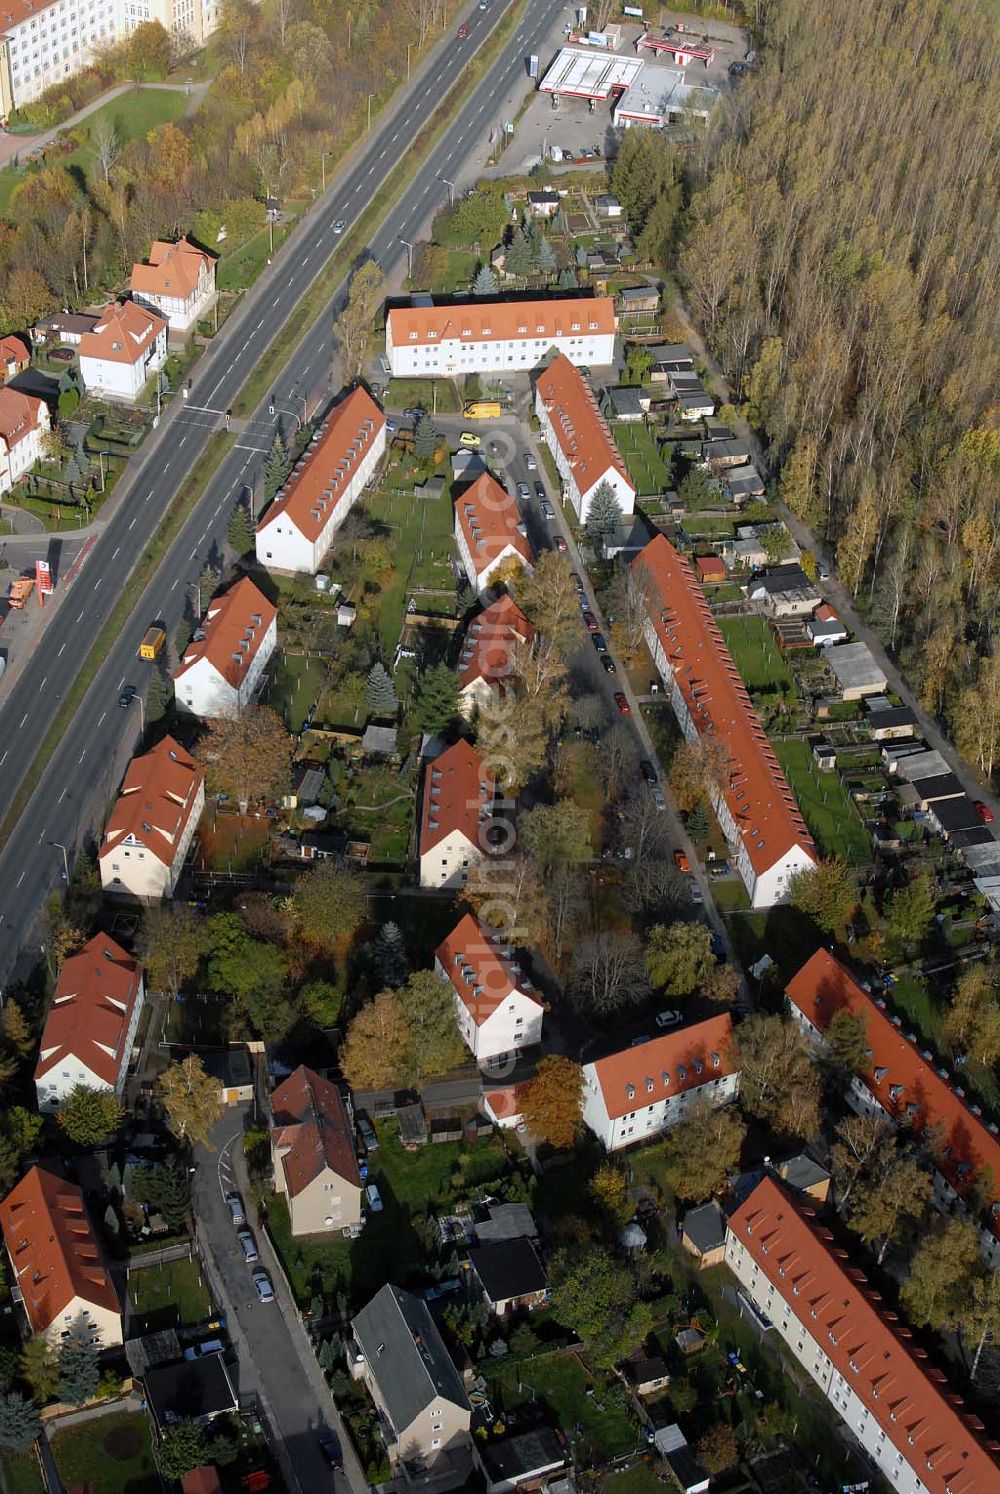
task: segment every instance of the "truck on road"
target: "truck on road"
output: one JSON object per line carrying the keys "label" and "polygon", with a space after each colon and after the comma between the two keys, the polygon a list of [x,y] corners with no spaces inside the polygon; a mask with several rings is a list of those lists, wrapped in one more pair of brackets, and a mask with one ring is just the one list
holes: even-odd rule
{"label": "truck on road", "polygon": [[499,418],[502,412],[501,404],[497,401],[483,400],[466,402],[463,412],[465,417],[471,419],[494,419]]}
{"label": "truck on road", "polygon": [[140,658],[149,661],[155,660],[163,647],[166,640],[165,630],[160,625],[152,625],[146,632],[140,644],[138,652]]}
{"label": "truck on road", "polygon": [[18,577],[11,583],[7,601],[10,607],[15,610],[23,609],[35,586],[35,577]]}

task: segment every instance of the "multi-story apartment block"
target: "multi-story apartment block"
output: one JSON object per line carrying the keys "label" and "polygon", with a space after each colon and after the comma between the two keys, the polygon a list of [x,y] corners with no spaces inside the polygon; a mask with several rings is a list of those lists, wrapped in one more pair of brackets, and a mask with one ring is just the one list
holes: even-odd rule
{"label": "multi-story apartment block", "polygon": [[458,1026],[464,1042],[482,1068],[495,1067],[515,1060],[524,1049],[540,1044],[543,1015],[542,1002],[499,935],[487,929],[478,919],[467,913],[435,952],[435,968],[441,979],[450,983],[454,993]]}
{"label": "multi-story apartment block", "polygon": [[470,584],[481,595],[488,589],[494,572],[508,560],[513,560],[531,573],[535,559],[535,551],[527,535],[515,495],[507,492],[491,474],[484,472],[456,497],[454,511],[454,529],[457,549]]}
{"label": "multi-story apartment block", "polygon": [[0,391],[0,493],[8,491],[29,471],[42,454],[42,440],[52,427],[48,406],[40,399],[9,387],[2,387]]}
{"label": "multi-story apartment block", "polygon": [[553,347],[576,365],[602,367],[614,363],[616,322],[613,298],[577,296],[566,298],[542,298],[519,301],[492,302],[480,298],[437,306],[424,304],[390,308],[386,320],[386,353],[394,377],[430,376],[445,377],[475,373],[506,373],[538,367]]}
{"label": "multi-story apartment block", "polygon": [[98,1090],[110,1090],[121,1097],[144,998],[143,971],[136,962],[110,937],[99,933],[63,963],[41,1039],[34,1077],[39,1111],[56,1112],[77,1086]]}
{"label": "multi-story apartment block", "polygon": [[487,836],[492,815],[495,786],[493,774],[475,749],[464,739],[460,739],[429,764],[425,774],[419,843],[420,885],[424,887],[459,888],[468,881],[469,870],[488,852]]}
{"label": "multi-story apartment block", "polygon": [[173,676],[178,708],[200,718],[237,718],[253,699],[276,644],[277,608],[268,601],[249,578],[244,577],[226,592],[212,599]]}
{"label": "multi-story apartment block", "polygon": [[97,859],[105,892],[126,894],[149,902],[172,897],[205,803],[204,774],[195,761],[168,735],[147,754],[132,759],[106,826]]}
{"label": "multi-story apartment block", "polygon": [[535,387],[535,410],[544,436],[562,480],[564,497],[569,499],[581,524],[586,522],[594,493],[604,483],[613,491],[625,516],[634,513],[636,492],[607,422],[598,405],[590,384],[564,355],[559,355],[538,377]]}

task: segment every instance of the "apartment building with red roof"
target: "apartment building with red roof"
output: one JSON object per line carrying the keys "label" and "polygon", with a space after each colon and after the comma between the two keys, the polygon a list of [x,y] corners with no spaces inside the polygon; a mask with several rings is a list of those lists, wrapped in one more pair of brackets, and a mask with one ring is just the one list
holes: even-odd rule
{"label": "apartment building with red roof", "polygon": [[43,439],[51,428],[50,411],[43,400],[13,388],[5,386],[0,389],[0,493],[8,491],[30,470],[43,454]]}
{"label": "apartment building with red roof", "polygon": [[80,372],[88,392],[127,403],[134,403],[151,377],[163,368],[167,355],[167,320],[158,313],[131,300],[106,306],[92,328],[81,336],[79,346]]}
{"label": "apartment building with red roof", "polygon": [[859,1443],[891,1487],[905,1494],[991,1494],[1000,1487],[1000,1444],[987,1436],[982,1421],[964,1405],[961,1398],[859,1269],[848,1264],[848,1256],[802,1198],[793,1199],[770,1175],[765,1177],[728,1219],[725,1259],[740,1284],[742,1296],[776,1330],[793,1359],[807,1372],[843,1422],[848,1439]]}
{"label": "apartment building with red roof", "polygon": [[864,1074],[853,1076],[845,1098],[858,1114],[883,1116],[894,1126],[907,1126],[917,1135],[931,1133],[936,1164],[933,1199],[938,1208],[949,1213],[974,1190],[989,1199],[989,1213],[980,1223],[981,1252],[992,1267],[1000,1266],[1000,1129],[984,1119],[980,1106],[971,1101],[929,1050],[919,1048],[915,1034],[905,1031],[903,1019],[890,1013],[884,1000],[870,995],[844,965],[825,949],[817,950],[785,987],[790,1013],[813,1043],[822,1043],[827,1026],[836,1011],[845,1010],[863,1021],[868,1040],[869,1064]]}
{"label": "apartment building with red roof", "polygon": [[167,735],[148,753],[132,759],[105,828],[98,859],[103,889],[109,893],[127,895],[149,902],[172,897],[205,803],[204,774],[192,757]]}
{"label": "apartment building with red roof", "polygon": [[8,334],[0,338],[0,382],[6,384],[14,377],[23,372],[30,366],[30,350],[25,341],[16,335]]}
{"label": "apartment building with red roof", "polygon": [[505,942],[473,915],[465,915],[435,952],[435,968],[440,978],[450,984],[454,993],[458,1025],[464,1042],[483,1070],[511,1065],[525,1049],[541,1043],[543,1012],[541,1000]]}
{"label": "apartment building with red roof", "polygon": [[334,1231],[355,1232],[363,1220],[362,1189],[353,1121],[337,1086],[302,1064],[275,1088],[271,1095],[272,1122],[270,1139],[275,1189],[287,1199],[292,1236]]}
{"label": "apartment building with red roof", "polygon": [[482,373],[505,373],[537,367],[554,347],[576,365],[602,367],[614,364],[617,321],[612,297],[577,295],[566,297],[544,297],[497,301],[477,297],[435,305],[422,296],[419,304],[390,308],[386,318],[386,353],[393,377],[441,377]]}
{"label": "apartment building with red roof", "polygon": [[590,383],[565,355],[560,354],[537,378],[535,386],[535,409],[543,435],[562,479],[563,497],[569,499],[581,523],[586,521],[594,493],[601,484],[607,484],[613,491],[625,516],[634,513],[636,491]]}
{"label": "apartment building with red roof", "polygon": [[85,1322],[94,1345],[105,1349],[123,1343],[121,1305],[92,1224],[85,1209],[82,1188],[37,1165],[31,1168],[0,1204],[0,1223],[15,1283],[20,1290],[27,1319],[34,1334],[45,1337],[55,1349],[76,1323]]}
{"label": "apartment building with red roof", "polygon": [[483,472],[475,481],[459,493],[454,503],[454,525],[456,545],[470,585],[481,595],[488,589],[493,573],[508,560],[513,559],[530,573],[535,563],[535,551],[527,535],[516,496],[510,493],[488,472]]}
{"label": "apartment building with red roof", "polygon": [[419,841],[420,885],[424,887],[457,888],[465,885],[471,868],[488,852],[487,836],[492,817],[495,783],[493,773],[468,741],[461,739],[429,763],[425,775]]}
{"label": "apartment building with red roof", "polygon": [[143,972],[137,962],[108,935],[98,934],[63,962],[41,1039],[34,1077],[39,1112],[55,1113],[78,1085],[92,1090],[110,1090],[120,1099],[144,1001]]}
{"label": "apartment building with red roof", "polygon": [[688,741],[717,743],[723,749],[722,780],[713,791],[713,804],[732,856],[756,909],[789,900],[792,877],[816,864],[817,850],[788,783],[689,562],[661,535],[657,535],[632,562],[632,572],[646,596],[645,638],[680,727]]}
{"label": "apartment building with red roof", "polygon": [[717,1106],[731,1102],[738,1094],[739,1072],[733,1050],[732,1018],[727,1012],[685,1027],[680,1027],[637,1045],[626,1047],[583,1065],[583,1121],[609,1152],[648,1141],[685,1118],[696,1099]]}
{"label": "apartment building with red roof", "polygon": [[263,516],[256,529],[256,555],[259,562],[271,570],[316,575],[340,525],[374,475],[386,449],[387,433],[384,413],[364,388],[358,386],[327,413],[297,464]]}
{"label": "apartment building with red roof", "polygon": [[186,334],[210,310],[216,295],[216,258],[183,236],[175,242],[153,241],[146,262],[134,264],[130,281],[130,292],[136,300],[150,307],[166,319],[171,332]]}
{"label": "apartment building with red roof", "polygon": [[276,644],[277,609],[246,576],[226,592],[212,598],[200,624],[183,653],[179,665],[173,675],[177,708],[202,719],[238,717],[253,699]]}
{"label": "apartment building with red roof", "polygon": [[484,710],[490,702],[495,688],[514,673],[514,661],[519,647],[530,645],[534,637],[534,628],[508,593],[495,600],[469,623],[457,667],[459,690],[459,708],[464,716],[471,718],[477,709]]}

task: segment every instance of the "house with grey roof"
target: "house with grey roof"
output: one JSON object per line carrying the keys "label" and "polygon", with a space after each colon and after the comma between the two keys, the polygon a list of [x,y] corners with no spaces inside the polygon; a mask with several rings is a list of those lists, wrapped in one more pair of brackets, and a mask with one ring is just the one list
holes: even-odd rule
{"label": "house with grey roof", "polygon": [[445,1490],[467,1487],[471,1465],[471,1408],[458,1372],[424,1301],[388,1283],[352,1321],[351,1374],[365,1384],[377,1408],[384,1443],[392,1466],[423,1487]]}

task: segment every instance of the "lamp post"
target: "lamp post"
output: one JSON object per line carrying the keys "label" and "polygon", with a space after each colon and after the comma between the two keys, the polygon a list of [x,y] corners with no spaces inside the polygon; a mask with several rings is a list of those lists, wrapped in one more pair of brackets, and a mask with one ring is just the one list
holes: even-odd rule
{"label": "lamp post", "polygon": [[408,278],[412,277],[412,260],[413,244],[404,239],[400,236],[399,240],[407,249]]}
{"label": "lamp post", "polygon": [[371,123],[371,105],[374,97],[374,93],[369,93],[367,99],[367,129],[370,133]]}
{"label": "lamp post", "polygon": [[454,207],[454,194],[455,188],[453,182],[439,175],[438,179],[449,189],[449,202],[450,206]]}
{"label": "lamp post", "polygon": [[321,153],[322,190],[325,194],[325,156],[331,152],[324,150]]}
{"label": "lamp post", "polygon": [[64,870],[64,879],[68,885],[70,879],[69,873],[67,848],[61,843],[50,841],[50,845],[60,850],[62,854]]}

